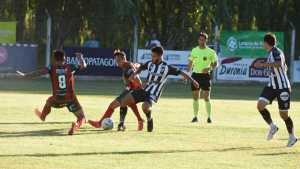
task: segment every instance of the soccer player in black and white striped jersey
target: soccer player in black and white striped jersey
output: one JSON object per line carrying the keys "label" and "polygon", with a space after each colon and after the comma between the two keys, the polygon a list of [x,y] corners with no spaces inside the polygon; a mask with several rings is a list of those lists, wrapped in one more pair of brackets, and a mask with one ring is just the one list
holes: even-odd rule
{"label": "soccer player in black and white striped jersey", "polygon": [[269,55],[266,62],[259,62],[254,65],[255,67],[266,68],[269,70],[269,82],[267,86],[263,90],[257,104],[257,109],[261,114],[263,118],[267,123],[271,127],[266,140],[271,140],[276,132],[278,131],[278,127],[273,123],[270,113],[266,107],[267,105],[272,103],[272,101],[276,98],[278,102],[279,113],[281,117],[285,122],[289,136],[287,147],[291,147],[297,142],[297,138],[295,137],[294,132],[293,121],[289,116],[288,111],[290,107],[290,100],[291,88],[289,80],[287,76],[287,68],[284,55],[280,49],[276,47],[276,38],[274,34],[267,33],[264,38],[264,47],[269,53]]}
{"label": "soccer player in black and white striped jersey", "polygon": [[163,47],[158,46],[151,49],[152,53],[152,60],[145,63],[141,65],[138,69],[131,77],[132,79],[137,75],[143,71],[148,71],[147,81],[143,89],[138,89],[133,91],[122,98],[121,103],[121,107],[125,107],[125,106],[138,103],[143,102],[142,108],[147,118],[147,131],[152,133],[153,127],[153,120],[151,116],[151,108],[153,104],[157,102],[163,90],[167,80],[168,75],[182,75],[186,79],[190,79],[195,87],[198,88],[199,86],[198,82],[194,80],[191,76],[175,67],[174,67],[163,61]]}

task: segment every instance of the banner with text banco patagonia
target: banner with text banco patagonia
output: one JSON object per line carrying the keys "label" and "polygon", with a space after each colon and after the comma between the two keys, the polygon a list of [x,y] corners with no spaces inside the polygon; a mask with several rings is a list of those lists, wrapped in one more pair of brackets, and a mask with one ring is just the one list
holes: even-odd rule
{"label": "banner with text banco patagonia", "polygon": [[78,71],[78,75],[93,76],[121,76],[122,74],[122,70],[117,66],[116,61],[113,55],[114,50],[113,49],[99,48],[93,48],[73,47],[65,47],[64,50],[66,54],[66,60],[67,64],[79,64],[79,60],[75,57],[75,53],[78,52],[82,53],[87,64],[87,68],[79,72]]}

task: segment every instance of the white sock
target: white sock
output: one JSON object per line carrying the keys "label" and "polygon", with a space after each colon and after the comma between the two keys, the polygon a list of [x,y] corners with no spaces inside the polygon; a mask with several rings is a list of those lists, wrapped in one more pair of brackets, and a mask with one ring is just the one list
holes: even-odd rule
{"label": "white sock", "polygon": [[277,126],[272,122],[270,125],[271,128],[273,128]]}

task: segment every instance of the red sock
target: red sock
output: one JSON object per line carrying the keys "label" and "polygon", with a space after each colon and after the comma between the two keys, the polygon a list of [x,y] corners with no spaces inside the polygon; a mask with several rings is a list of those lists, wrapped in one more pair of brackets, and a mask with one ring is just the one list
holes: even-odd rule
{"label": "red sock", "polygon": [[85,119],[86,118],[79,118],[77,121],[78,128],[80,128],[82,125],[83,124],[86,122]]}
{"label": "red sock", "polygon": [[45,119],[48,114],[50,113],[51,109],[51,107],[46,104],[43,109],[42,111],[41,118],[44,119]]}
{"label": "red sock", "polygon": [[109,107],[108,108],[100,120],[100,125],[101,123],[101,121],[106,118],[110,118],[112,115],[114,111],[115,110]]}
{"label": "red sock", "polygon": [[139,111],[136,104],[129,105],[130,109],[131,108],[135,115],[138,121],[143,121],[143,120],[140,115]]}

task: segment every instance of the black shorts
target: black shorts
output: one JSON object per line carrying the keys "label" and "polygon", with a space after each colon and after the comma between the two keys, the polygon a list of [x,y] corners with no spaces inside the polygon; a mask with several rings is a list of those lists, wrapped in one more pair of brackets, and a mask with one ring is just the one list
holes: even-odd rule
{"label": "black shorts", "polygon": [[193,91],[202,89],[201,90],[209,91],[211,86],[211,78],[209,74],[196,73],[192,73],[192,78],[198,82],[199,84],[199,88],[196,88],[193,84],[192,82],[191,85],[191,90]]}
{"label": "black shorts", "polygon": [[147,102],[151,105],[152,105],[154,101],[151,97],[149,93],[143,89],[135,89],[137,90],[132,90],[131,93],[136,103],[143,102]]}
{"label": "black shorts", "polygon": [[279,110],[285,111],[289,110],[290,106],[290,90],[288,89],[274,89],[270,87],[265,87],[262,92],[259,98],[259,100],[263,100],[270,104],[271,104],[274,99],[276,98],[278,103],[278,106]]}
{"label": "black shorts", "polygon": [[123,90],[123,91],[116,99],[120,104],[121,100],[121,99],[129,93],[132,91],[130,90]]}
{"label": "black shorts", "polygon": [[81,109],[82,109],[82,108],[76,96],[75,96],[73,100],[62,100],[55,98],[57,97],[52,96],[50,97],[49,97],[47,101],[51,106],[52,107],[56,108],[60,108],[67,107],[70,112],[76,112]]}

